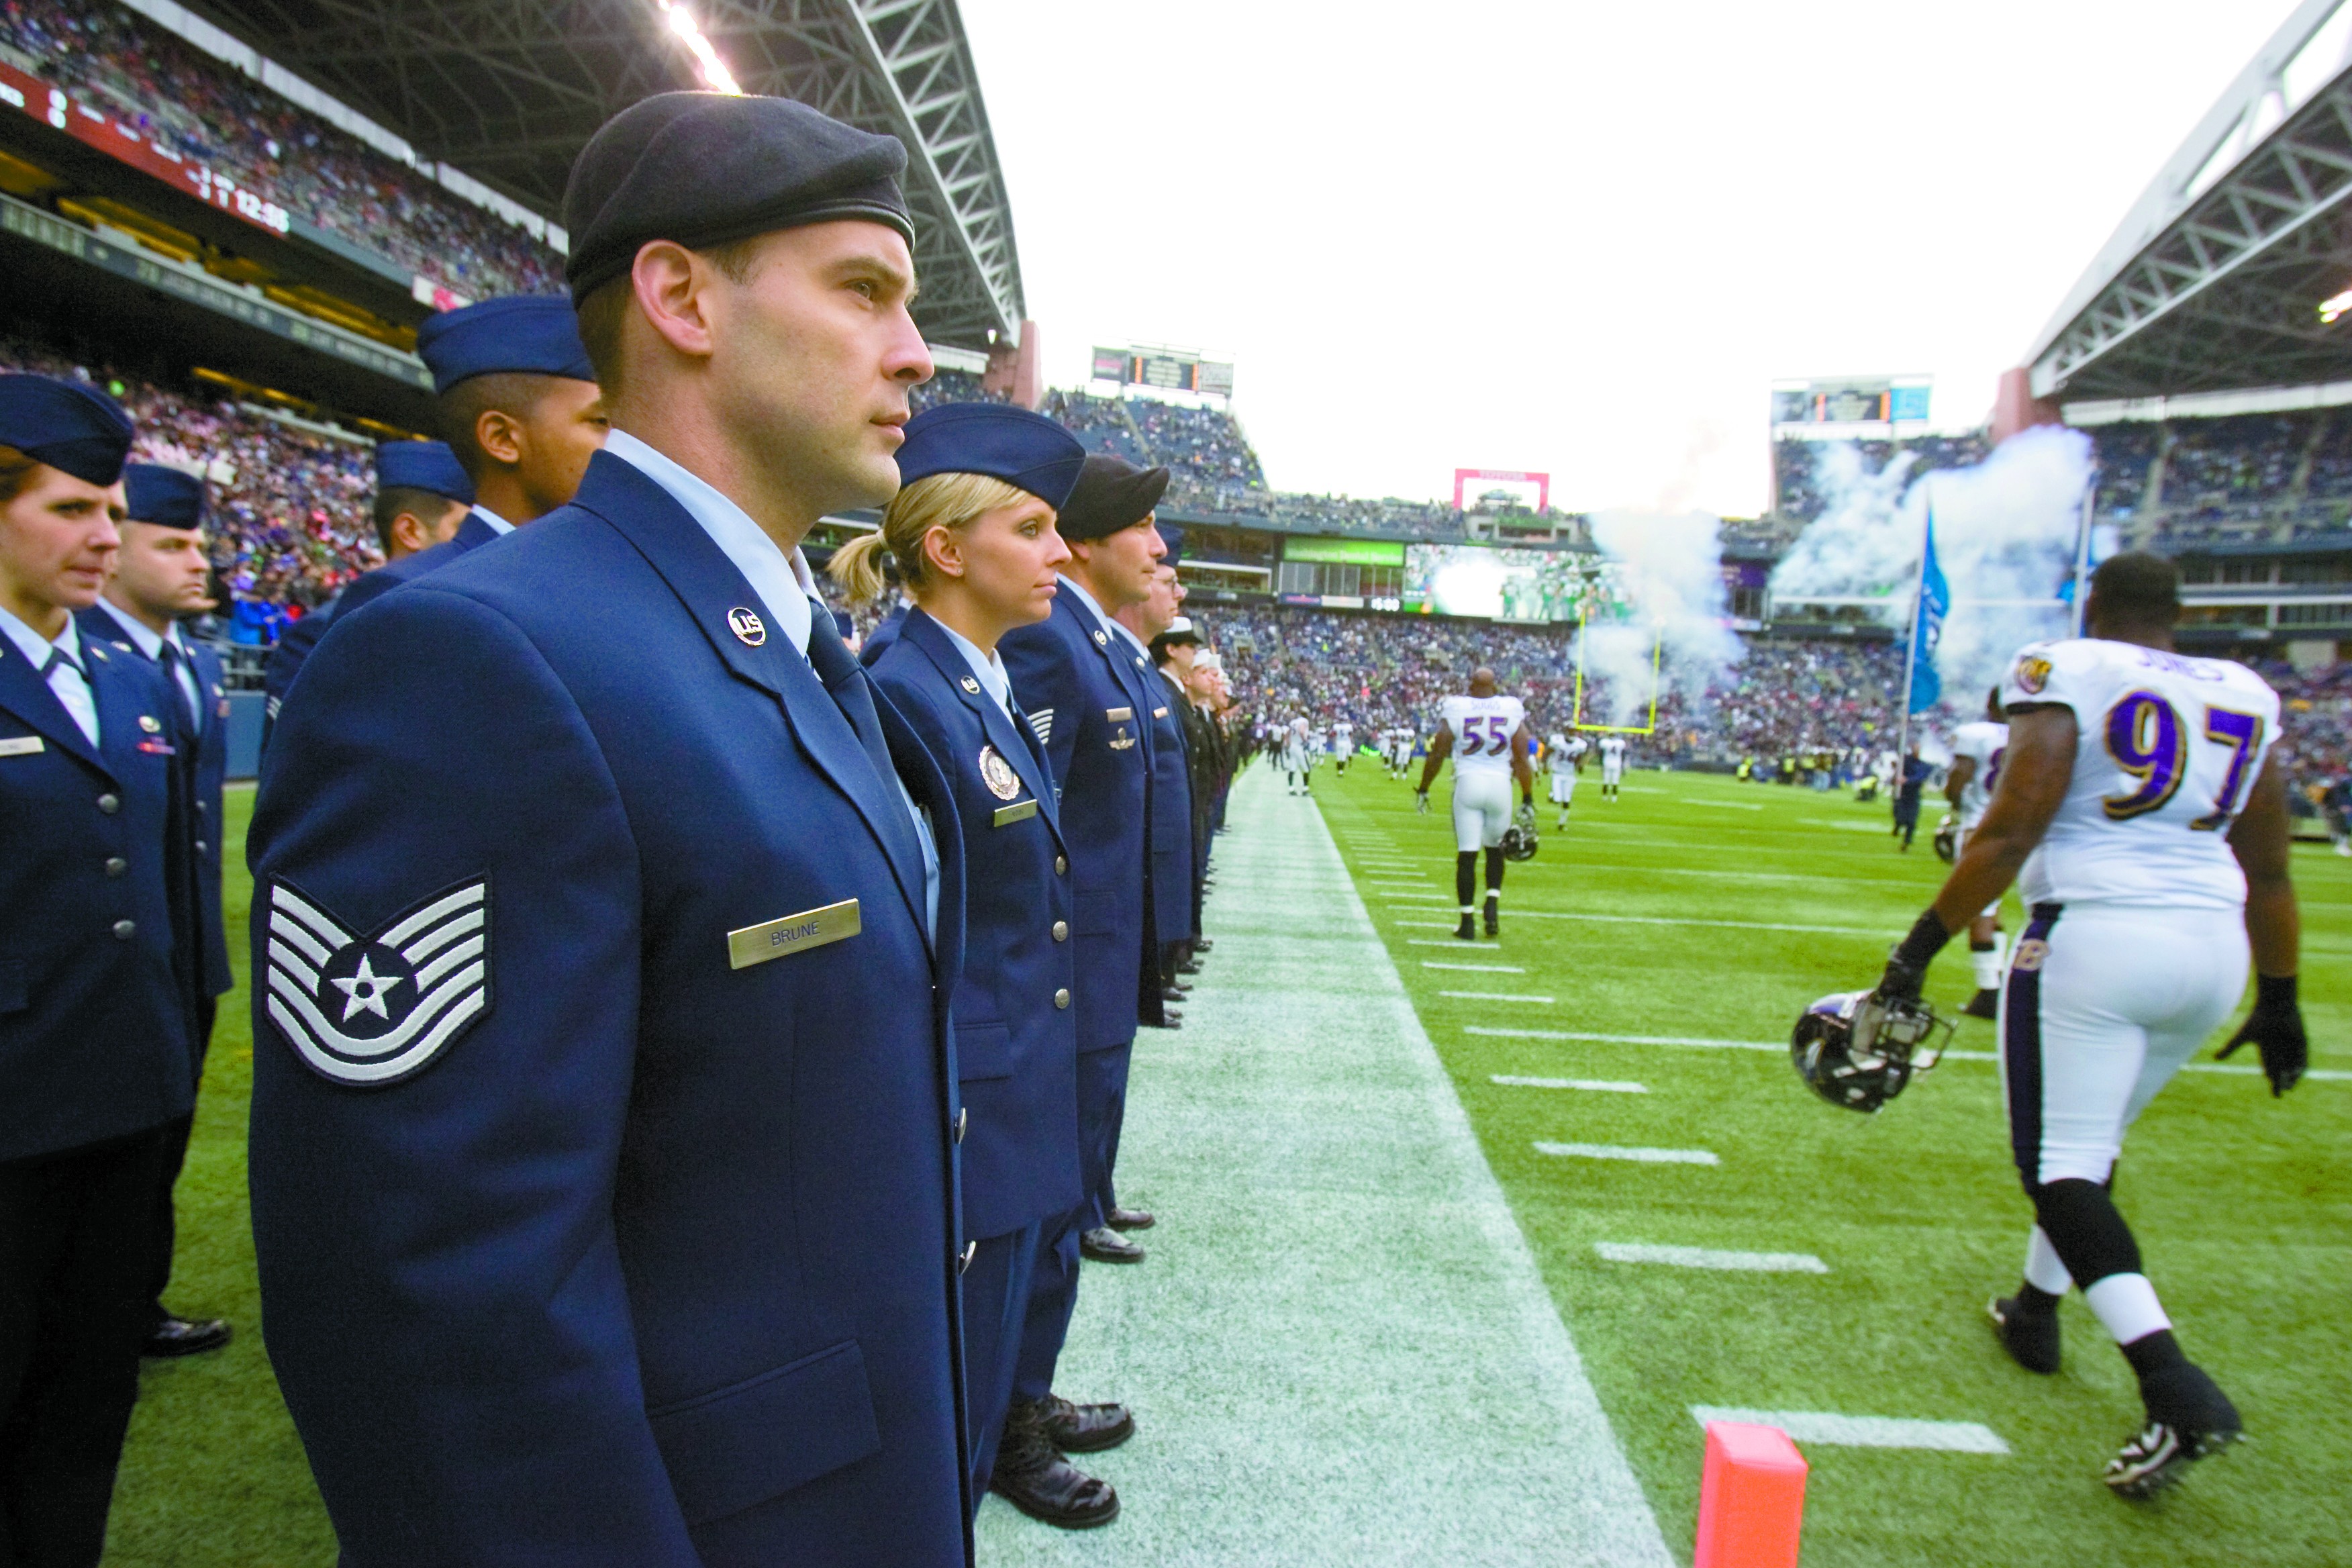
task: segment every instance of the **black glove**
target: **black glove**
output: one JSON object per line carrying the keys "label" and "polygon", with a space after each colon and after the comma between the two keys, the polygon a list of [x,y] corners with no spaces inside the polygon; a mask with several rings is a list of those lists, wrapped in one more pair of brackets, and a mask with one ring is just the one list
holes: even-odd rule
{"label": "black glove", "polygon": [[1926,973],[1932,961],[1951,938],[1932,909],[1924,912],[1911,931],[1893,951],[1875,994],[1883,1000],[1918,1001]]}
{"label": "black glove", "polygon": [[2276,977],[2257,975],[2257,998],[2245,1022],[2217,1054],[2217,1059],[2226,1059],[2246,1043],[2254,1043],[2275,1099],[2295,1086],[2304,1075],[2308,1064],[2308,1040],[2298,1005],[2296,976]]}

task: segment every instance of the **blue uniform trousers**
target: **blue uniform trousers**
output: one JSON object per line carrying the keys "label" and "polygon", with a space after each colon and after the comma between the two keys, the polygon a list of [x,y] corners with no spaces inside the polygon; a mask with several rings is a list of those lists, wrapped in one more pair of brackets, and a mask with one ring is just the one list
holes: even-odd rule
{"label": "blue uniform trousers", "polygon": [[962,1277],[967,1409],[972,1467],[971,1498],[974,1510],[986,1495],[1007,1411],[1014,1391],[1038,1255],[1045,1240],[1045,1222],[1038,1220],[1009,1233],[978,1240],[971,1263]]}
{"label": "blue uniform trousers", "polygon": [[1075,1310],[1080,1262],[1078,1240],[1084,1230],[1102,1226],[1115,1203],[1111,1174],[1120,1134],[1132,1049],[1131,1043],[1109,1049],[1082,1053],[1078,1058],[1081,1154],[1087,1197],[1074,1212],[1045,1224],[1031,1288],[1014,1392],[1021,1400],[1042,1399],[1051,1393],[1055,1369]]}

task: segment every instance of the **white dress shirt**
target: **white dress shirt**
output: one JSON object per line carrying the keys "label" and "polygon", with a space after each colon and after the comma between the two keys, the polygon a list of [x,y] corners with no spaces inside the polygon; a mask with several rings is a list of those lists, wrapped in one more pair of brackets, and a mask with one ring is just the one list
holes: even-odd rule
{"label": "white dress shirt", "polygon": [[101,598],[99,603],[121,628],[140,651],[152,662],[162,663],[163,647],[168,641],[175,654],[174,670],[177,685],[192,722],[201,731],[203,723],[203,700],[189,652],[177,622],[173,623],[166,633],[159,634],[110,600]]}
{"label": "white dress shirt", "polygon": [[470,509],[472,514],[478,518],[496,533],[502,535],[514,531],[515,525],[477,502]]}
{"label": "white dress shirt", "polygon": [[0,608],[0,631],[32,663],[37,673],[48,666],[53,653],[61,652],[66,656],[47,676],[47,683],[93,749],[101,743],[95,696],[84,673],[87,654],[79,641],[77,624],[70,613],[67,616],[63,633],[53,641],[41,637],[36,630],[5,608]]}
{"label": "white dress shirt", "polygon": [[[613,429],[602,449],[638,468],[682,506],[748,581],[770,623],[782,631],[788,645],[805,658],[815,614],[826,614],[803,553],[797,547],[788,556],[741,508],[708,482],[626,431]],[[935,938],[940,874],[936,845],[928,817],[893,770],[887,782],[898,787],[914,822],[925,866],[927,933]]]}
{"label": "white dress shirt", "polygon": [[992,698],[1005,711],[1009,720],[1014,717],[1009,675],[998,653],[992,648],[984,654],[977,646],[944,622],[933,618],[968,663],[984,692]]}

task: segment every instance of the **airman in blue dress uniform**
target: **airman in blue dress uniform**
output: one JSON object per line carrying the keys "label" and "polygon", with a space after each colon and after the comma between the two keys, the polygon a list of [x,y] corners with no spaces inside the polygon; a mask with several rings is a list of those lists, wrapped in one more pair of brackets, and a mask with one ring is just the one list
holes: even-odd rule
{"label": "airman in blue dress uniform", "polygon": [[[373,517],[387,566],[451,539],[475,503],[474,485],[446,443],[424,439],[379,442],[374,454],[375,491],[372,502]],[[342,602],[347,587],[285,629],[265,663],[264,746],[296,676]]]}
{"label": "airman in blue dress uniform", "polygon": [[0,1561],[45,1567],[98,1563],[121,1442],[137,1393],[139,1351],[152,1324],[156,1216],[174,1131],[194,1106],[191,844],[171,694],[149,666],[83,634],[73,614],[96,603],[121,542],[121,476],[133,426],[113,402],[89,387],[32,375],[0,375]]}
{"label": "airman in blue dress uniform", "polygon": [[1055,1394],[1052,1379],[1076,1301],[1082,1234],[1102,1226],[1117,1205],[1112,1178],[1138,1016],[1161,1018],[1150,884],[1151,695],[1110,617],[1117,609],[1147,595],[1163,546],[1150,520],[1169,474],[1093,453],[1060,516],[1057,529],[1072,550],[1047,619],[1007,633],[998,649],[1045,749],[1056,784],[1074,881],[1080,1130],[1084,1202],[1049,1226],[1036,1268],[1010,1414],[994,1484],[1000,1492],[1029,1477],[1033,1493],[1023,1505],[1041,1518],[1088,1509],[1087,1487],[1102,1487],[1066,1465],[1014,1464],[1045,1446],[1064,1454],[1109,1447],[1133,1432],[1132,1417],[1119,1404],[1078,1405]]}
{"label": "airman in blue dress uniform", "polygon": [[[1184,988],[1175,972],[1194,930],[1190,746],[1181,712],[1185,701],[1160,672],[1151,644],[1178,619],[1181,592],[1173,563],[1181,543],[1181,531],[1156,524],[1167,552],[1157,568],[1150,595],[1119,611],[1115,618],[1150,698],[1153,757],[1151,844],[1154,920],[1159,944],[1156,973],[1168,1005],[1181,1000]],[[1122,1228],[1148,1228],[1150,1216],[1129,1210],[1141,1225],[1129,1224],[1129,1213],[1108,1216],[1108,1235],[1092,1237],[1087,1255],[1129,1246],[1118,1234]]]}
{"label": "airman in blue dress uniform", "polygon": [[[1008,1407],[1042,1228],[1080,1203],[1072,877],[1045,751],[1021,708],[995,645],[1006,632],[1050,614],[1058,567],[1071,557],[1054,524],[1084,461],[1084,447],[1057,424],[1022,408],[962,403],[937,407],[913,419],[898,459],[905,485],[885,512],[880,530],[837,551],[830,568],[857,602],[871,602],[887,591],[881,563],[887,555],[916,601],[873,676],[927,742],[955,789],[967,857],[964,970],[953,998],[963,1131],[961,1183],[966,1231],[979,1248],[963,1282],[967,1384],[977,1498],[990,1484]],[[1105,1487],[1081,1521],[1108,1522],[1118,1500]]]}
{"label": "airman in blue dress uniform", "polygon": [[908,306],[914,285],[901,146],[782,99],[673,92],[623,110],[583,150],[565,196],[569,279],[615,426],[570,506],[337,619],[286,707],[252,827],[257,1007],[250,1181],[268,1350],[350,1564],[545,1563],[619,1568],[943,1568],[970,1562],[969,1470],[961,1395],[950,994],[961,950],[961,848],[950,785],[816,605],[798,541],[826,511],[888,500],[911,388],[930,368]]}
{"label": "airman in blue dress uniform", "polygon": [[[76,615],[84,637],[106,643],[119,655],[147,663],[171,694],[167,709],[188,805],[193,870],[194,921],[181,961],[194,981],[195,1002],[191,1040],[200,1078],[212,1032],[217,998],[233,987],[220,887],[228,713],[220,659],[210,645],[185,637],[181,620],[214,609],[205,534],[205,481],[175,467],[132,462],[124,470],[127,516],[112,575],[100,603]],[[229,1325],[218,1318],[190,1321],[163,1307],[160,1297],[169,1279],[177,1231],[172,1193],[184,1158],[193,1116],[178,1122],[159,1205],[154,1327],[145,1348],[148,1355],[168,1357],[216,1350],[231,1338]]]}

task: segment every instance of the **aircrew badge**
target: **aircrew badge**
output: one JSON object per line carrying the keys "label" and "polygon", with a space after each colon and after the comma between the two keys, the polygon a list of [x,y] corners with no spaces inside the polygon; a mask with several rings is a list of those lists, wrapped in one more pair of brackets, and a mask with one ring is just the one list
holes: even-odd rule
{"label": "aircrew badge", "polygon": [[730,629],[737,638],[747,646],[756,647],[762,646],[768,637],[763,620],[754,612],[747,606],[736,606],[728,612],[727,620]]}
{"label": "aircrew badge", "polygon": [[2014,679],[2019,688],[2029,694],[2037,694],[2043,691],[2053,667],[2049,659],[2037,656],[2028,656],[2020,661]]}
{"label": "aircrew badge", "polygon": [[1011,801],[1020,794],[1023,786],[1015,770],[992,746],[984,744],[979,754],[978,763],[982,780],[992,795],[1001,800]]}
{"label": "aircrew badge", "polygon": [[488,878],[444,889],[397,914],[372,933],[355,934],[314,900],[282,879],[272,879],[268,894],[268,1015],[307,1066],[332,1082],[352,1087],[382,1087],[401,1081],[425,1068],[490,1009],[491,994]]}

